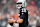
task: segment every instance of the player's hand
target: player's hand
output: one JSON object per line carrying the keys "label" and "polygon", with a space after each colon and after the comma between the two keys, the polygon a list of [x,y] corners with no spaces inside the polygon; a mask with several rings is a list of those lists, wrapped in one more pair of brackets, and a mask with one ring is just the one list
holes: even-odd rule
{"label": "player's hand", "polygon": [[15,20],[13,19],[8,19],[8,23],[15,23]]}
{"label": "player's hand", "polygon": [[16,20],[12,19],[9,21],[15,23]]}

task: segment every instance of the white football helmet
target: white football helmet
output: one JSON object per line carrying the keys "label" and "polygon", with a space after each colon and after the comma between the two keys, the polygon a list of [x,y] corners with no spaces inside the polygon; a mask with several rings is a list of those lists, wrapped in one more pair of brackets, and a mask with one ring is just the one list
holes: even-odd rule
{"label": "white football helmet", "polygon": [[[16,4],[17,3],[22,3],[21,5],[22,7],[26,7],[27,3],[26,5],[26,0],[17,0]],[[16,7],[18,8],[22,8],[18,6],[18,4],[17,5]]]}

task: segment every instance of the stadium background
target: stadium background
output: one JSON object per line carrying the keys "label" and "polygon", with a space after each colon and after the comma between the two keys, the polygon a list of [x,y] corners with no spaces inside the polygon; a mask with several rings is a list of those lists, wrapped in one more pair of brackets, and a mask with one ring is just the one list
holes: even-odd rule
{"label": "stadium background", "polygon": [[[32,24],[35,20],[37,22],[35,24],[38,26],[40,26],[40,0],[26,0],[27,2],[27,3],[26,7],[28,11],[28,16],[29,14],[28,18],[29,24],[29,26],[31,22]],[[8,14],[13,14],[14,11],[15,14],[13,15],[16,17],[15,15],[18,14],[18,10],[16,8],[16,1],[18,0],[0,0],[0,21],[5,18]],[[0,23],[1,25],[1,21]],[[4,17],[4,18],[3,19],[3,17]]]}

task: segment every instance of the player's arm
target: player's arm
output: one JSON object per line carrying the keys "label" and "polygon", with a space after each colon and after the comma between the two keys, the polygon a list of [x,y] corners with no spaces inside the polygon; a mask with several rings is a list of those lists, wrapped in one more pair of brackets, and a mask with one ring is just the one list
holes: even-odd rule
{"label": "player's arm", "polygon": [[23,18],[21,13],[21,9],[20,8],[20,13],[18,14],[19,18],[18,17],[17,23],[22,23],[23,22]]}
{"label": "player's arm", "polygon": [[25,15],[20,15],[17,21],[17,23],[22,23],[23,21],[23,16]]}
{"label": "player's arm", "polygon": [[23,21],[23,19],[19,19],[18,21],[17,19],[17,23],[22,23]]}
{"label": "player's arm", "polygon": [[8,23],[22,23],[23,21],[23,19],[13,20],[15,19],[8,19]]}

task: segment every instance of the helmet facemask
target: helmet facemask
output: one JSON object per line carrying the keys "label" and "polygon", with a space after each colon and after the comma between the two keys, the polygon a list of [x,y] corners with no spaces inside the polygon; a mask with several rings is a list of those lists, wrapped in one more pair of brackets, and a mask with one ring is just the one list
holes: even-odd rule
{"label": "helmet facemask", "polygon": [[19,10],[22,6],[22,3],[17,3],[17,6],[16,6]]}
{"label": "helmet facemask", "polygon": [[[17,2],[17,5],[16,7],[20,9],[20,8],[25,7],[26,7],[27,3],[26,5],[26,0],[17,0],[16,4]],[[21,5],[22,6],[18,6],[20,3]]]}

